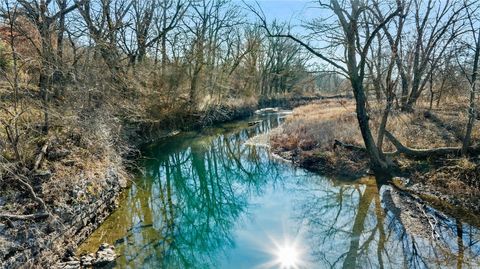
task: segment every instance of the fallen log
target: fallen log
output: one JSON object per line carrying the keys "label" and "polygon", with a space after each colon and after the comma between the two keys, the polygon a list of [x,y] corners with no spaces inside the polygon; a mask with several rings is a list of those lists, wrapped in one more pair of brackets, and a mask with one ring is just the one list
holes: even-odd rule
{"label": "fallen log", "polygon": [[33,171],[35,171],[39,169],[42,163],[44,158],[47,153],[47,151],[49,144],[49,140],[47,140],[41,149],[38,155],[37,156],[36,160],[34,164]]}
{"label": "fallen log", "polygon": [[[405,156],[415,158],[441,157],[450,156],[461,156],[461,147],[444,147],[429,149],[413,149],[405,146],[388,131],[384,131],[386,136],[396,148],[398,153],[404,154]],[[471,155],[476,155],[480,154],[480,145],[469,147],[467,153]]]}
{"label": "fallen log", "polygon": [[33,214],[22,215],[8,214],[0,214],[0,220],[8,220],[12,221],[19,220],[40,220],[48,218],[51,215],[48,213],[37,213]]}

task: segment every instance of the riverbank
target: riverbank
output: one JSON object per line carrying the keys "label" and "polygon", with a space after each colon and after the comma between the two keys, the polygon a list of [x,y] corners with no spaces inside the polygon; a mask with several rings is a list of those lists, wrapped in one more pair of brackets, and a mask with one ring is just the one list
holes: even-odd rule
{"label": "riverbank", "polygon": [[148,119],[144,117],[130,117],[124,126],[126,138],[125,139],[136,145],[150,142],[167,137],[182,131],[196,130],[217,124],[243,119],[253,115],[256,110],[264,108],[275,107],[281,107],[287,109],[292,109],[296,107],[323,100],[328,100],[344,97],[337,95],[328,96],[318,95],[310,96],[286,96],[267,98],[262,98],[259,100],[251,99],[233,100],[227,101],[222,104],[207,106],[201,110],[192,112],[187,109],[188,104],[178,104],[175,108],[171,108],[167,111],[163,111],[159,108],[156,112],[150,112],[154,119]]}
{"label": "riverbank", "polygon": [[[69,261],[80,243],[93,232],[116,207],[117,199],[128,183],[135,167],[135,159],[140,155],[139,149],[143,143],[168,137],[183,131],[202,128],[223,122],[245,118],[252,115],[256,109],[265,105],[283,104],[292,107],[324,97],[299,98],[263,101],[256,103],[249,101],[240,102],[193,113],[184,110],[181,114],[171,114],[159,116],[152,120],[137,116],[127,117],[124,111],[99,108],[91,112],[74,110],[65,105],[51,108],[52,114],[59,116],[52,117],[49,134],[45,136],[34,130],[28,135],[31,139],[21,144],[21,150],[25,165],[25,171],[8,171],[7,162],[1,164],[3,178],[0,183],[0,268],[36,267],[41,268],[50,267],[58,261]],[[29,109],[27,117],[33,126],[41,126],[40,109],[36,104],[27,102]],[[18,186],[16,175],[22,175],[26,183],[32,187],[32,192],[25,192],[24,187]],[[32,200],[32,195],[38,198]],[[6,148],[3,153],[8,153]]]}
{"label": "riverbank", "polygon": [[[352,267],[372,267],[390,266],[412,268],[408,262],[412,249],[430,267],[451,268],[457,263],[479,265],[477,244],[470,246],[468,239],[478,235],[478,224],[464,218],[455,218],[441,210],[435,210],[415,196],[390,186],[378,186],[374,177],[367,177],[349,182],[297,168],[290,163],[272,158],[262,136],[283,122],[287,112],[270,109],[248,120],[218,125],[198,132],[188,132],[146,146],[144,161],[140,164],[144,172],[123,195],[118,208],[77,250],[78,255],[94,253],[102,242],[113,245],[117,254],[116,264],[120,268],[257,268],[278,257],[276,252],[268,252],[277,244],[281,244],[283,238],[294,238],[300,259],[308,262],[307,268],[327,268],[337,261]],[[457,246],[463,243],[467,247],[457,259]],[[388,258],[392,252],[397,253],[394,260]],[[457,236],[466,240],[458,243]]]}
{"label": "riverbank", "polygon": [[[0,164],[0,268],[49,268],[58,261],[72,255],[77,245],[87,237],[112,211],[116,206],[117,198],[122,189],[126,187],[129,176],[125,166],[122,149],[124,144],[118,133],[121,127],[115,124],[115,120],[96,116],[92,113],[79,118],[72,110],[62,109],[61,117],[51,119],[51,128],[46,136],[34,128],[24,129],[24,121],[20,126],[28,139],[17,145],[22,157],[17,163],[4,158]],[[24,105],[29,108],[23,119],[33,126],[38,118],[38,107],[27,99]],[[8,158],[9,148],[3,148],[0,153]]]}
{"label": "riverbank", "polygon": [[[369,165],[367,155],[360,149],[363,144],[361,135],[356,121],[355,108],[353,101],[345,99],[339,100],[327,100],[314,104],[307,105],[296,108],[283,125],[270,134],[270,143],[273,153],[291,161],[304,168],[324,174],[331,175],[349,180],[354,180],[369,173]],[[462,212],[462,208],[480,215],[480,208],[477,203],[480,198],[480,160],[476,157],[458,157],[414,159],[407,158],[401,154],[395,154],[390,157],[397,168],[395,172],[399,177],[408,178],[408,183],[402,186],[406,190],[433,201],[440,205],[454,208],[457,212]],[[461,130],[463,130],[462,119],[466,118],[459,109],[449,108],[450,109],[428,111],[422,110],[407,114],[395,111],[387,123],[387,129],[407,147],[414,148],[457,147],[461,145]],[[373,112],[371,117],[372,130],[378,128],[380,112]],[[386,138],[383,146],[384,152],[395,152],[395,147]],[[477,128],[472,135],[474,144],[480,142],[480,133]]]}

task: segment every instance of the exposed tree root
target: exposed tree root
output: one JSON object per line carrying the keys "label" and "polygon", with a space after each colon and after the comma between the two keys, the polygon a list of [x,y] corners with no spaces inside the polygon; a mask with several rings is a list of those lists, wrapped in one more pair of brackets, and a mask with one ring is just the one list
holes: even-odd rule
{"label": "exposed tree root", "polygon": [[[388,131],[386,131],[385,134],[386,136],[392,143],[396,148],[398,153],[404,154],[405,156],[413,158],[422,158],[435,157],[456,156],[461,156],[461,147],[444,147],[429,149],[413,149],[405,146]],[[476,145],[468,148],[468,153],[472,155],[479,154],[480,152],[480,146]]]}
{"label": "exposed tree root", "polygon": [[[350,150],[352,150],[361,152],[366,153],[366,149],[363,147],[358,146],[350,144],[345,143],[335,139],[333,146],[334,151],[337,147],[341,147]],[[383,152],[384,155],[390,157],[394,156],[399,154],[398,150],[394,152]]]}
{"label": "exposed tree root", "polygon": [[47,218],[51,216],[45,203],[42,198],[38,197],[33,188],[28,182],[28,178],[25,176],[15,172],[10,169],[6,167],[2,167],[15,181],[21,188],[27,191],[30,196],[39,206],[41,211],[42,212],[28,215],[19,215],[4,213],[6,214],[0,214],[0,220],[25,220],[42,219]]}
{"label": "exposed tree root", "polygon": [[27,191],[30,195],[34,201],[36,201],[43,211],[47,211],[47,207],[43,200],[44,199],[42,199],[36,195],[35,191],[34,191],[32,186],[21,178],[19,178],[21,177],[16,175],[14,176],[17,182],[19,182],[22,187],[27,190]]}

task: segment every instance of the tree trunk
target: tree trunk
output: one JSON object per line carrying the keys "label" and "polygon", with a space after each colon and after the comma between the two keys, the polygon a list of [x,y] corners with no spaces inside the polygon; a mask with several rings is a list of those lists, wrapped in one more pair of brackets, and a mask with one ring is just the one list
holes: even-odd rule
{"label": "tree trunk", "polygon": [[369,118],[368,113],[366,107],[366,97],[364,92],[363,85],[355,75],[352,75],[351,83],[353,89],[356,102],[356,108],[357,118],[366,149],[371,161],[371,167],[374,172],[381,177],[389,176],[389,167],[385,160],[383,160],[379,150],[376,145],[370,129],[369,122]]}
{"label": "tree trunk", "polygon": [[58,98],[64,94],[65,82],[65,77],[63,71],[63,52],[64,54],[63,48],[65,28],[65,14],[63,13],[67,7],[67,0],[57,0],[57,4],[59,8],[62,13],[59,17],[58,22],[57,38],[56,47],[57,45],[56,52],[56,56],[54,70],[52,78],[52,85],[54,90],[53,97]]}
{"label": "tree trunk", "polygon": [[377,142],[377,146],[381,154],[383,153],[383,144],[385,132],[389,114],[391,110],[393,103],[393,94],[389,94],[387,98],[387,103],[385,109],[384,109],[380,125],[378,131]]}
{"label": "tree trunk", "polygon": [[478,35],[475,50],[474,61],[473,66],[473,70],[470,81],[470,102],[468,111],[469,115],[467,124],[464,138],[462,148],[462,153],[464,156],[467,152],[470,144],[472,130],[476,119],[476,109],[475,105],[476,93],[476,83],[478,71],[478,67],[480,55],[480,34],[478,33],[476,34]]}
{"label": "tree trunk", "polygon": [[[386,136],[392,143],[396,148],[398,153],[404,154],[405,156],[416,159],[425,159],[434,157],[434,158],[450,156],[460,156],[461,154],[462,148],[458,147],[445,147],[429,149],[415,149],[409,148],[405,146],[389,132],[387,130],[385,133]],[[478,155],[480,152],[480,146],[474,147],[467,147],[467,153],[473,155]]]}
{"label": "tree trunk", "polygon": [[[469,115],[462,147],[462,153],[464,156],[467,152],[470,145],[471,139],[471,135],[474,125],[476,118],[476,108],[475,104],[476,88],[476,75],[477,71],[474,71],[474,75],[472,75],[472,83],[470,91],[470,99],[469,110],[468,108]],[[478,59],[477,58],[476,63],[478,63]],[[478,64],[475,64],[475,68],[476,66]]]}
{"label": "tree trunk", "polygon": [[434,95],[433,86],[433,72],[431,72],[430,75],[429,83],[430,97],[429,106],[429,110],[432,110],[433,106]]}
{"label": "tree trunk", "polygon": [[49,90],[51,85],[50,76],[49,76],[51,69],[51,63],[54,62],[53,51],[50,30],[51,21],[43,15],[38,23],[40,35],[41,35],[42,53],[42,57],[39,78],[39,85],[40,93],[42,100],[42,104],[44,115],[44,124],[42,130],[44,134],[48,134],[49,126],[49,113],[48,108]]}
{"label": "tree trunk", "polygon": [[437,109],[439,107],[441,100],[444,89],[445,84],[446,80],[446,75],[444,74],[443,76],[441,85],[439,90],[438,93],[436,105]]}
{"label": "tree trunk", "polygon": [[198,65],[196,62],[192,77],[190,86],[189,97],[190,108],[193,109],[196,102],[197,87],[199,76],[200,70],[201,72],[201,67],[196,66]]}
{"label": "tree trunk", "polygon": [[167,12],[166,8],[163,8],[162,21],[163,34],[161,38],[161,64],[162,62],[161,69],[161,74],[163,75],[165,74],[165,70],[167,63],[167,50],[166,45],[167,39],[167,35],[165,31],[165,30],[167,26]]}

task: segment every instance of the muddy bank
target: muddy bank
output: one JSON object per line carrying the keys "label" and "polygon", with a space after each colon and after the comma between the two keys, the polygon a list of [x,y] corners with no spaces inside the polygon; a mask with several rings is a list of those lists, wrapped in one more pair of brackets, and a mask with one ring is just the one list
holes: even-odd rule
{"label": "muddy bank", "polygon": [[291,161],[298,166],[310,171],[337,178],[347,180],[354,180],[369,174],[369,163],[364,153],[359,153],[347,151],[340,149],[335,152],[314,150],[309,151],[295,150],[285,150],[274,148],[271,151],[282,158]]}
{"label": "muddy bank", "polygon": [[258,108],[273,107],[281,107],[287,109],[292,109],[296,107],[312,103],[317,101],[335,99],[349,98],[353,98],[353,96],[347,95],[333,95],[329,96],[316,95],[312,96],[299,96],[280,98],[264,98],[258,101]]}

